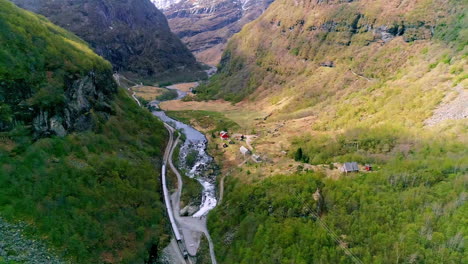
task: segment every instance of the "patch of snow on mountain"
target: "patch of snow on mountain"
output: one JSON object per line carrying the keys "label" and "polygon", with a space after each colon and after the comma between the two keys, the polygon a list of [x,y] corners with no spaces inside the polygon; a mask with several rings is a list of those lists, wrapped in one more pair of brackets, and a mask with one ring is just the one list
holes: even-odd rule
{"label": "patch of snow on mountain", "polygon": [[157,8],[161,10],[171,7],[173,5],[177,4],[183,0],[151,0],[151,2],[153,2]]}

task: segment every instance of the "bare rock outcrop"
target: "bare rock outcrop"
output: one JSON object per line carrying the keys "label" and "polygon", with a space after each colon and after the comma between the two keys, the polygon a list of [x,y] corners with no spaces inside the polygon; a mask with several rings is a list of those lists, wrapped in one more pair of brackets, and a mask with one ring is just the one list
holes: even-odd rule
{"label": "bare rock outcrop", "polygon": [[456,86],[453,93],[449,93],[444,99],[437,109],[434,111],[432,116],[425,121],[425,126],[433,126],[447,120],[457,120],[464,119],[468,118],[468,91],[461,86]]}

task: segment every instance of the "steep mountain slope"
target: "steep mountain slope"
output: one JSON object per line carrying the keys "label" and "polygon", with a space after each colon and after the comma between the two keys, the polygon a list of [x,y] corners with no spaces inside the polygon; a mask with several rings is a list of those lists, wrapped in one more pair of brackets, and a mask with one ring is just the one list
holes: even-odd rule
{"label": "steep mountain slope", "polygon": [[[3,17],[1,31],[1,63],[0,68],[2,107],[2,119],[0,123],[0,130],[10,130],[15,124],[22,123],[33,125],[34,131],[38,136],[47,135],[58,135],[63,136],[68,132],[87,130],[92,127],[90,111],[100,111],[104,114],[110,114],[110,102],[117,88],[112,79],[111,65],[93,52],[87,44],[72,34],[54,25],[45,19],[38,18],[26,12],[21,13],[8,4],[8,8],[22,15],[23,20],[14,21],[14,14],[8,14],[5,6],[2,11]],[[29,28],[24,21],[29,17],[34,21]],[[24,34],[20,34],[24,27]]]}
{"label": "steep mountain slope", "polygon": [[429,117],[431,112],[446,94],[466,85],[466,66],[467,22],[466,11],[467,1],[398,1],[296,1],[282,0],[274,3],[260,19],[248,25],[230,41],[221,63],[219,73],[208,86],[200,90],[200,98],[220,97],[237,102],[248,96],[252,100],[276,107],[275,116],[284,118],[314,116],[326,123],[321,125],[337,128],[352,120],[361,123],[372,124],[392,117],[400,123],[412,124],[416,121],[420,122]]}
{"label": "steep mountain slope", "polygon": [[182,40],[195,55],[199,61],[209,64],[214,65],[218,64],[228,39],[234,34],[240,31],[244,25],[252,21],[258,17],[263,13],[273,0],[172,0],[151,0],[158,8],[162,10],[167,17],[171,28]]}
{"label": "steep mountain slope", "polygon": [[136,0],[116,1],[112,0],[84,1],[61,0],[57,1],[45,0],[13,0],[18,6],[46,16],[54,23],[71,31],[89,43],[96,52],[111,62],[115,70],[134,78],[140,77],[145,80],[161,80],[173,78],[190,79],[203,77],[204,75],[192,54],[176,36],[171,33],[165,17],[149,0]]}
{"label": "steep mountain slope", "polygon": [[[468,34],[467,1],[426,0],[422,1],[381,0],[339,1],[308,1],[276,0],[259,19],[249,24],[229,42],[217,74],[206,84],[197,89],[195,99],[225,98],[238,104],[234,111],[264,112],[263,117],[245,115],[246,131],[254,131],[258,139],[253,144],[254,152],[262,157],[263,163],[243,163],[233,165],[225,180],[224,199],[209,218],[209,229],[215,244],[218,263],[467,263],[466,242],[468,231],[465,223],[468,209],[466,188],[468,165],[466,101],[467,73],[467,54]],[[362,169],[358,172],[345,174],[340,171],[342,163],[356,161]],[[364,164],[372,164],[373,172],[363,170]],[[274,163],[288,164],[279,168]],[[432,122],[434,112],[438,123]]]}
{"label": "steep mountain slope", "polygon": [[[125,92],[118,89],[112,78],[112,65],[96,54],[79,38],[53,24],[45,18],[21,9],[6,0],[0,0],[0,217],[11,222],[22,220],[28,224],[24,234],[34,238],[28,241],[40,239],[54,248],[58,255],[75,263],[142,263],[157,254],[167,239],[163,209],[159,194],[159,164],[166,133],[162,124],[146,111],[139,108]],[[5,245],[9,250],[0,261],[18,261],[15,251],[21,245]],[[28,261],[38,261],[39,257]]]}

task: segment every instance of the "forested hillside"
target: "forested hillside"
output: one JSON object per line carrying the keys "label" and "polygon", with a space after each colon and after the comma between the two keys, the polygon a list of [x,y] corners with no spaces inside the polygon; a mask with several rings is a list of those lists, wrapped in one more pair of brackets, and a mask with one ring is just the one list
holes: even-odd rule
{"label": "forested hillside", "polygon": [[[468,263],[466,248],[468,207],[466,203],[468,162],[466,108],[468,23],[466,15],[468,1],[417,1],[306,1],[276,0],[259,19],[248,25],[231,40],[220,64],[218,74],[195,91],[197,100],[223,98],[251,111],[263,111],[269,115],[254,120],[252,131],[260,138],[251,145],[264,159],[262,164],[249,163],[235,168],[228,174],[223,202],[209,218],[209,227],[216,245],[219,263]],[[272,175],[277,161],[289,158],[298,161],[281,169],[285,175]],[[362,168],[359,172],[346,174],[339,171],[343,163],[354,161]],[[365,164],[370,164],[374,170],[367,172],[363,169]],[[280,157],[279,150],[284,150],[286,157]],[[288,126],[302,128],[298,132]]]}
{"label": "forested hillside", "polygon": [[[63,259],[78,263],[142,263],[158,253],[167,241],[166,226],[159,190],[159,167],[166,136],[164,126],[150,114],[136,105],[126,92],[117,88],[112,78],[111,64],[92,52],[87,44],[72,34],[54,25],[46,19],[21,9],[5,0],[0,0],[0,192],[0,217],[14,223],[20,220],[28,223],[25,235],[37,240],[42,240],[57,252]],[[5,252],[7,259],[19,252]]]}
{"label": "forested hillside", "polygon": [[[431,137],[418,139],[413,135],[405,139],[407,144],[412,144],[411,150],[392,148],[392,152],[353,150],[343,153],[336,146],[342,146],[330,140],[308,142],[308,147],[315,147],[316,151],[305,150],[310,159],[319,162],[346,161],[355,160],[362,164],[371,163],[375,167],[373,172],[363,172],[344,175],[338,179],[333,179],[320,172],[299,172],[291,175],[277,176],[256,181],[252,184],[247,184],[237,178],[228,178],[224,201],[209,218],[209,226],[215,245],[219,263],[464,263],[468,261],[466,252],[467,222],[468,207],[467,203],[468,163],[466,141],[458,141],[456,136],[435,138]],[[372,142],[376,146],[384,146],[389,142],[379,143],[376,138],[391,140],[392,133],[378,137],[380,131],[361,131],[361,142]],[[304,142],[298,142],[298,146],[304,147]],[[317,160],[327,157],[325,161]]]}

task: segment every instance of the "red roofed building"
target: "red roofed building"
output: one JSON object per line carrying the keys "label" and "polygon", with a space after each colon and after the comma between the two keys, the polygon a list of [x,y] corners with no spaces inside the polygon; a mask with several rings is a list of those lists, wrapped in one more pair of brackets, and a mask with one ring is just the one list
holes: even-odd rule
{"label": "red roofed building", "polygon": [[228,132],[224,131],[221,131],[220,134],[221,139],[225,140],[229,139],[229,135]]}

